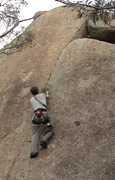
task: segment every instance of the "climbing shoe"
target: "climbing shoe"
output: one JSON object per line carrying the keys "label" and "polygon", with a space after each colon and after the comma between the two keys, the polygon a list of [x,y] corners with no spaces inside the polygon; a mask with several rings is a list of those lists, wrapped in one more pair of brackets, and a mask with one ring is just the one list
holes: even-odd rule
{"label": "climbing shoe", "polygon": [[47,144],[46,141],[41,141],[40,145],[44,148],[47,148]]}
{"label": "climbing shoe", "polygon": [[38,152],[34,153],[32,153],[30,154],[30,158],[36,158],[38,156]]}

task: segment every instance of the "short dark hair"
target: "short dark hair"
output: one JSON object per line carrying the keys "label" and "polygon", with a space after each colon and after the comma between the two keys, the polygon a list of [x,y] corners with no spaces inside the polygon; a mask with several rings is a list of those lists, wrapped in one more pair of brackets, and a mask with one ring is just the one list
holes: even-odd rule
{"label": "short dark hair", "polygon": [[39,91],[38,87],[32,87],[30,90],[30,91],[33,95],[37,95],[39,92]]}

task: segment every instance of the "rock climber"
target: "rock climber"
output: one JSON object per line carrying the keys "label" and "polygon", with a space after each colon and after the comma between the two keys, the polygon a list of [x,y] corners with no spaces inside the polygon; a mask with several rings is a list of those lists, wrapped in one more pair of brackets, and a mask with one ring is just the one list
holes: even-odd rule
{"label": "rock climber", "polygon": [[[39,152],[39,143],[43,148],[47,148],[47,144],[53,135],[54,135],[53,128],[52,124],[50,123],[50,119],[47,108],[47,100],[49,97],[49,90],[45,90],[47,91],[44,93],[40,93],[38,87],[32,87],[30,90],[30,91],[33,96],[30,100],[30,102],[32,106],[34,111],[32,121],[32,150],[30,156],[30,158],[36,158],[38,156]],[[41,142],[40,141],[40,137],[41,133],[44,133],[44,136]]]}

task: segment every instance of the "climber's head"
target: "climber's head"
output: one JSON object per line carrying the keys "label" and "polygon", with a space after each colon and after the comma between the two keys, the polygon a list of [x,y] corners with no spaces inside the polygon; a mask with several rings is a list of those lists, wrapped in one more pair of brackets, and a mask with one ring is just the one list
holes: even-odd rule
{"label": "climber's head", "polygon": [[31,95],[36,95],[40,92],[39,91],[38,87],[32,87],[30,90],[30,92],[33,94]]}

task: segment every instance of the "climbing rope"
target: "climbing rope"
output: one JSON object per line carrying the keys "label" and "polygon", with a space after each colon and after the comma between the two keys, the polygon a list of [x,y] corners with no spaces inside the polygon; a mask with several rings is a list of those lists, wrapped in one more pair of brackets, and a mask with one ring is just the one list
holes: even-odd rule
{"label": "climbing rope", "polygon": [[29,174],[30,162],[30,156],[32,148],[31,146],[30,151],[28,163],[28,167],[27,174],[27,180],[28,180]]}

